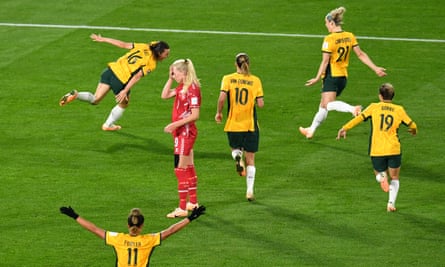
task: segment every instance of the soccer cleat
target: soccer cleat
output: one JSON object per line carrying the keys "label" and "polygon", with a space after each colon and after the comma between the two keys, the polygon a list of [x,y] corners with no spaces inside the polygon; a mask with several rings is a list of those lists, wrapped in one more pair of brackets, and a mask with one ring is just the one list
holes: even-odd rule
{"label": "soccer cleat", "polygon": [[354,107],[353,116],[356,117],[359,115],[360,115],[360,114],[362,110],[362,106],[359,105]]}
{"label": "soccer cleat", "polygon": [[166,217],[171,218],[186,217],[188,216],[188,212],[185,210],[180,209],[182,208],[176,208],[175,210],[170,213],[166,215]]}
{"label": "soccer cleat", "polygon": [[311,139],[313,137],[314,133],[312,132],[307,128],[299,127],[299,129],[300,133],[308,139]]}
{"label": "soccer cleat", "polygon": [[186,210],[191,211],[195,208],[198,208],[199,206],[199,204],[197,203],[194,204],[190,202],[188,202],[187,201]]}
{"label": "soccer cleat", "polygon": [[387,212],[395,212],[396,210],[395,206],[393,205],[395,204],[389,203],[387,205]]}
{"label": "soccer cleat", "polygon": [[102,130],[105,131],[117,131],[121,129],[122,127],[120,125],[116,125],[112,124],[113,125],[108,126],[104,124],[103,126],[102,124]]}
{"label": "soccer cleat", "polygon": [[388,180],[386,175],[385,175],[381,177],[380,185],[382,190],[385,192],[388,192],[389,190],[389,185]]}
{"label": "soccer cleat", "polygon": [[240,176],[246,176],[246,172],[244,167],[244,163],[241,158],[241,156],[237,155],[235,159],[236,161],[236,170]]}
{"label": "soccer cleat", "polygon": [[76,99],[78,94],[77,90],[72,90],[72,91],[66,94],[60,99],[59,104],[61,106],[63,106],[70,102],[71,102]]}
{"label": "soccer cleat", "polygon": [[246,195],[246,199],[249,201],[254,201],[255,199],[255,197],[253,193],[247,193]]}

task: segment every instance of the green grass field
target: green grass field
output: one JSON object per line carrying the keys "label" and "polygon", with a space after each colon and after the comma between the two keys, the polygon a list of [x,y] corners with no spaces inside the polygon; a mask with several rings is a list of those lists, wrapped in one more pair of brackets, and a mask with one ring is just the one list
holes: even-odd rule
{"label": "green grass field", "polygon": [[[177,221],[164,218],[177,204],[176,181],[173,171],[172,140],[162,129],[170,120],[172,102],[161,100],[160,95],[170,63],[179,58],[191,57],[201,79],[203,100],[199,123],[199,137],[195,146],[195,162],[199,178],[199,202],[207,206],[207,214],[164,242],[153,254],[150,266],[445,266],[444,245],[445,240],[444,167],[443,160],[445,53],[444,2],[439,0],[415,1],[325,1],[256,0],[163,1],[57,1],[5,0],[0,3],[0,79],[2,83],[0,113],[0,266],[113,266],[115,260],[112,248],[59,212],[60,205],[72,205],[80,215],[108,230],[125,232],[127,212],[134,207],[141,208],[146,217],[145,232],[157,232]],[[396,213],[386,213],[387,196],[375,181],[367,152],[369,125],[365,123],[349,132],[347,140],[335,141],[338,128],[351,118],[350,114],[331,112],[313,140],[307,140],[298,134],[298,126],[308,126],[318,106],[320,85],[308,88],[303,83],[315,75],[321,59],[320,46],[326,31],[323,20],[327,12],[341,4],[347,8],[344,29],[355,33],[363,50],[378,64],[387,68],[388,76],[380,79],[354,56],[351,60],[349,84],[340,99],[365,106],[377,100],[377,87],[384,82],[392,82],[396,89],[395,102],[403,105],[419,127],[418,137],[411,137],[403,127],[399,133],[404,154]],[[265,106],[259,113],[261,128],[260,150],[257,154],[256,201],[251,204],[244,199],[245,181],[235,173],[223,127],[213,122],[221,78],[234,70],[234,55],[242,50],[250,55],[252,71],[262,78],[265,95]],[[166,40],[171,46],[171,56],[133,89],[131,105],[120,122],[123,131],[113,133],[100,131],[100,127],[114,104],[110,94],[98,107],[76,102],[62,108],[58,104],[59,98],[71,89],[94,91],[101,72],[107,63],[119,57],[124,51],[106,44],[90,42],[89,35],[94,32],[128,41]],[[86,27],[49,27],[44,25],[92,26]]]}

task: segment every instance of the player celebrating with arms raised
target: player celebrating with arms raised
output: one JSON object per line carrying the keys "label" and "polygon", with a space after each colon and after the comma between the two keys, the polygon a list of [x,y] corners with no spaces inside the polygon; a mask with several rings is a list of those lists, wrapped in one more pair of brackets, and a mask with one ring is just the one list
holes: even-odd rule
{"label": "player celebrating with arms raised", "polygon": [[142,267],[149,266],[149,261],[154,248],[160,245],[163,240],[182,229],[205,212],[206,207],[202,206],[194,209],[190,216],[172,225],[159,233],[141,234],[144,224],[144,217],[139,209],[137,208],[132,209],[127,219],[127,222],[129,233],[120,233],[107,231],[98,227],[91,222],[80,216],[70,207],[60,207],[60,212],[72,218],[80,225],[87,230],[104,240],[107,245],[113,246],[116,254],[116,267],[123,267],[131,266],[136,267]]}

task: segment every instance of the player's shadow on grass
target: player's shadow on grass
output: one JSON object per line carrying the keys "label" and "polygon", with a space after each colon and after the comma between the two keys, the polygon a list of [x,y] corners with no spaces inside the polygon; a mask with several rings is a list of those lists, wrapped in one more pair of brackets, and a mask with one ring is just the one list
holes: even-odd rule
{"label": "player's shadow on grass", "polygon": [[[300,258],[311,259],[312,264],[321,266],[322,262],[319,262],[316,257],[307,253],[303,248],[305,247],[299,248],[294,241],[287,241],[265,237],[270,233],[264,233],[261,231],[255,230],[256,228],[249,229],[247,221],[245,224],[237,224],[229,220],[222,217],[212,217],[211,213],[206,212],[205,219],[201,219],[198,223],[210,229],[206,231],[215,231],[222,232],[227,238],[229,243],[232,243],[232,246],[226,248],[236,250],[240,248],[233,245],[234,244],[247,244],[245,249],[249,248],[255,250],[255,248],[262,247],[261,251],[273,251],[277,258],[281,255],[286,255],[287,258],[291,257]],[[212,244],[208,245],[212,247]]]}
{"label": "player's shadow on grass", "polygon": [[[213,231],[220,231],[234,239],[242,239],[239,242],[251,243],[251,248],[260,247],[264,250],[273,251],[278,258],[282,255],[287,258],[292,255],[299,259],[304,258],[306,263],[317,266],[321,266],[326,262],[326,258],[320,260],[316,253],[312,254],[307,252],[305,245],[306,242],[314,242],[313,240],[307,241],[304,237],[288,235],[288,239],[276,238],[276,240],[270,236],[277,236],[286,235],[286,228],[296,228],[316,232],[323,236],[356,242],[359,237],[360,242],[372,243],[372,240],[368,239],[361,233],[350,227],[346,224],[342,225],[336,225],[319,217],[299,213],[298,211],[286,209],[279,206],[266,205],[256,201],[251,204],[262,207],[272,218],[279,218],[280,225],[265,225],[262,231],[258,231],[256,227],[249,227],[249,220],[242,224],[238,224],[222,217],[212,217],[210,204],[205,220],[200,220],[200,224],[205,225]],[[261,218],[256,218],[253,225],[257,225],[259,220],[267,224],[270,222],[267,215]],[[341,266],[344,264],[336,257],[334,256],[328,261]]]}
{"label": "player's shadow on grass", "polygon": [[442,186],[443,184],[443,179],[441,174],[439,174],[439,170],[437,169],[427,168],[419,166],[415,161],[407,162],[404,161],[402,155],[402,161],[401,174],[402,178],[405,174],[408,175],[413,176],[420,181],[429,180],[429,181],[433,181],[437,183]]}
{"label": "player's shadow on grass", "polygon": [[309,228],[313,231],[318,233],[322,235],[333,237],[340,239],[345,240],[357,241],[357,237],[360,237],[362,242],[364,241],[368,243],[373,241],[371,240],[362,240],[367,238],[363,236],[363,233],[359,232],[353,228],[347,226],[347,224],[341,225],[335,225],[326,220],[320,217],[313,216],[306,214],[300,214],[295,210],[285,209],[278,205],[268,205],[261,202],[256,201],[255,204],[263,206],[270,213],[272,217],[281,218],[293,224],[298,227],[298,225],[304,228]]}
{"label": "player's shadow on grass", "polygon": [[221,152],[209,152],[203,151],[205,152],[198,151],[194,151],[194,155],[195,159],[212,159],[225,160],[229,159],[230,161],[230,156],[228,159],[227,153]]}
{"label": "player's shadow on grass", "polygon": [[[407,221],[413,224],[414,228],[420,228],[427,232],[433,233],[436,232],[435,236],[439,237],[443,237],[445,234],[445,223],[441,221],[440,221],[436,215],[432,215],[428,218],[426,213],[426,215],[422,217],[409,213],[408,213],[402,209],[397,211],[397,215],[402,217]],[[410,209],[415,209],[415,207],[410,207]],[[432,218],[436,216],[437,219]],[[431,236],[430,234],[427,236]]]}
{"label": "player's shadow on grass", "polygon": [[[143,141],[144,144],[140,144],[140,142],[121,142],[115,143],[104,150],[108,153],[114,153],[119,152],[124,150],[135,149],[146,151],[149,153],[155,153],[163,155],[168,155],[173,153],[173,148],[170,142],[167,144],[151,138],[147,138],[136,135],[126,132],[121,131],[117,131],[112,133],[116,134],[134,141],[134,140]],[[197,159],[217,159],[224,160],[228,158],[227,153],[222,152],[204,151],[195,149],[194,156]]]}
{"label": "player's shadow on grass", "polygon": [[139,136],[126,132],[118,131],[114,133],[123,137],[127,137],[130,140],[136,140],[143,141],[143,145],[139,142],[134,142],[128,141],[116,143],[108,147],[105,151],[108,153],[113,153],[118,152],[124,150],[132,149],[136,149],[149,152],[150,153],[155,153],[164,155],[172,153],[172,147],[166,145],[166,144],[162,143],[157,140],[151,138],[147,138]]}
{"label": "player's shadow on grass", "polygon": [[[416,174],[418,178],[419,178],[436,182],[440,184],[443,182],[442,176],[433,169],[423,168],[414,162],[406,162],[403,158],[403,153],[402,156],[402,165],[401,172],[402,178],[405,172],[411,175]],[[367,150],[345,148],[340,146],[342,144],[336,145],[332,145],[324,143],[319,142],[315,142],[311,139],[310,144],[321,148],[325,148],[327,147],[335,151],[339,151],[346,154],[350,154],[360,158],[366,158],[370,161],[370,157]],[[372,166],[370,162],[369,166],[370,170],[372,170]],[[338,143],[342,142],[342,140],[336,140]]]}
{"label": "player's shadow on grass", "polygon": [[335,140],[334,138],[334,141],[339,143],[338,145],[332,145],[315,141],[311,140],[310,143],[311,145],[315,145],[321,148],[325,148],[327,147],[333,150],[335,150],[343,152],[348,154],[352,154],[356,156],[365,157],[369,157],[368,152],[367,150],[350,149],[339,146],[341,145],[340,142],[342,142],[342,140]]}

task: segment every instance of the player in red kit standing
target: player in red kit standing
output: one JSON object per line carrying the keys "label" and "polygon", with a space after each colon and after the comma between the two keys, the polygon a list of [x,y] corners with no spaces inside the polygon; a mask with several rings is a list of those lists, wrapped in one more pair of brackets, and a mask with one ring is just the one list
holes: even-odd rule
{"label": "player in red kit standing", "polygon": [[[174,160],[175,172],[178,182],[179,207],[167,215],[168,218],[184,217],[188,216],[188,211],[198,207],[197,192],[197,177],[194,164],[193,147],[198,133],[195,121],[199,119],[200,106],[201,102],[200,83],[195,71],[192,61],[189,59],[181,59],[176,61],[170,66],[169,77],[164,87],[161,95],[162,99],[167,99],[175,97],[172,114],[172,122],[164,128],[164,132],[172,134],[174,139]],[[173,79],[178,83],[177,88],[172,88]]]}

